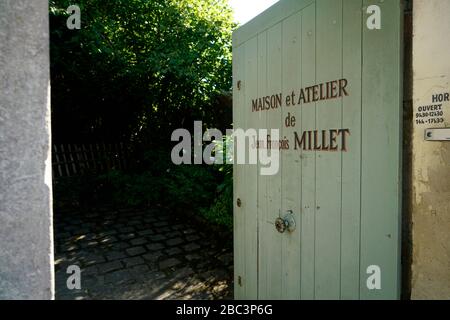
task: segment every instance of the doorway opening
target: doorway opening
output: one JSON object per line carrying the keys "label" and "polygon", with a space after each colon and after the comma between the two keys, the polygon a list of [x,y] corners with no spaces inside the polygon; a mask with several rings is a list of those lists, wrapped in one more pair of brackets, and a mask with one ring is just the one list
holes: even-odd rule
{"label": "doorway opening", "polygon": [[[77,7],[64,0],[51,0],[50,5],[50,22],[54,216],[56,299],[231,299],[233,266],[231,226],[232,221],[226,200],[233,193],[223,168],[202,166],[174,165],[171,160],[171,133],[178,128],[190,128],[194,120],[200,120],[212,127],[229,127],[231,120],[231,100],[229,92],[231,79],[231,31],[234,26],[225,1],[221,1],[222,11],[213,6],[185,7],[184,3],[160,1],[137,1],[122,3],[120,7],[97,0],[79,0]],[[216,29],[217,22],[224,28]]]}

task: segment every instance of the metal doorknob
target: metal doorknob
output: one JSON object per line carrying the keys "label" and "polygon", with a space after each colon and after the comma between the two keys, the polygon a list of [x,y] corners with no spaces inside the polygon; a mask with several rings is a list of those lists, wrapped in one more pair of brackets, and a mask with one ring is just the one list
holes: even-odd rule
{"label": "metal doorknob", "polygon": [[282,218],[280,217],[275,220],[275,225],[276,229],[279,233],[283,233],[287,230],[291,233],[295,230],[296,226],[294,216],[292,211],[288,211],[288,213]]}

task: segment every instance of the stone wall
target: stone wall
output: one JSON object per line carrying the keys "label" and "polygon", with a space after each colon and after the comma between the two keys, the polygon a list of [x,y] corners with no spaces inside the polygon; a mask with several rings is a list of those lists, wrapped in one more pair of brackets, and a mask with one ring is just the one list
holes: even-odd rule
{"label": "stone wall", "polygon": [[[450,299],[450,141],[444,142],[434,142],[424,141],[424,129],[438,127],[450,127],[450,102],[441,103],[433,102],[433,95],[450,92],[450,62],[449,58],[450,46],[449,38],[450,30],[450,0],[435,0],[429,1],[415,0],[413,12],[413,112],[412,169],[412,207],[412,288],[411,299]],[[443,116],[432,116],[424,117],[419,111],[419,107],[433,105],[442,104]]]}
{"label": "stone wall", "polygon": [[52,299],[54,295],[53,284],[53,250],[51,177],[50,130],[50,108],[48,0],[0,0],[0,7],[0,299]]}

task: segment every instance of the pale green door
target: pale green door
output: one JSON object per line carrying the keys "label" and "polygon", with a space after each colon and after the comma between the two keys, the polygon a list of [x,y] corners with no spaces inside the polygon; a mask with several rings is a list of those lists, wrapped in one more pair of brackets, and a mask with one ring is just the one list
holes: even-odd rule
{"label": "pale green door", "polygon": [[[234,165],[235,299],[398,299],[400,294],[401,139],[402,73],[402,8],[400,0],[377,1],[361,0],[281,0],[278,4],[234,33],[234,128],[279,129],[281,139],[289,140],[289,148],[280,151],[281,159],[278,174],[271,176],[260,176],[260,165]],[[275,226],[275,220],[290,213],[295,221],[295,231],[280,233]],[[282,106],[268,110],[264,108],[264,97],[282,94]],[[295,117],[295,125],[287,125],[286,119]],[[380,9],[379,16],[371,5]],[[368,28],[379,22],[379,28]],[[263,107],[259,108],[259,97]]]}

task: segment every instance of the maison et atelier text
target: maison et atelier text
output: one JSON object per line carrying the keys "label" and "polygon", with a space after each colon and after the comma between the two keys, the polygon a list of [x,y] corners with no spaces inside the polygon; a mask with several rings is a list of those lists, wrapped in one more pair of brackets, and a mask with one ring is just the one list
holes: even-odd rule
{"label": "maison et atelier text", "polygon": [[[319,84],[304,88],[301,88],[299,92],[292,91],[292,94],[288,95],[283,99],[283,93],[257,98],[252,100],[252,112],[259,112],[275,110],[283,107],[283,100],[286,107],[297,106],[301,106],[312,103],[345,97],[349,95],[347,87],[349,82],[345,79],[340,79]],[[300,134],[294,130],[294,149],[308,151],[340,151],[344,152],[348,151],[348,137],[350,134],[350,129],[340,129],[333,128],[329,129],[304,131]],[[286,137],[278,141],[272,140],[270,135],[267,135],[266,139],[262,140],[254,140],[252,148],[263,149],[269,149],[278,148],[281,150],[289,150],[291,146],[290,140]],[[284,122],[284,127],[295,127],[297,119],[289,113]]]}

